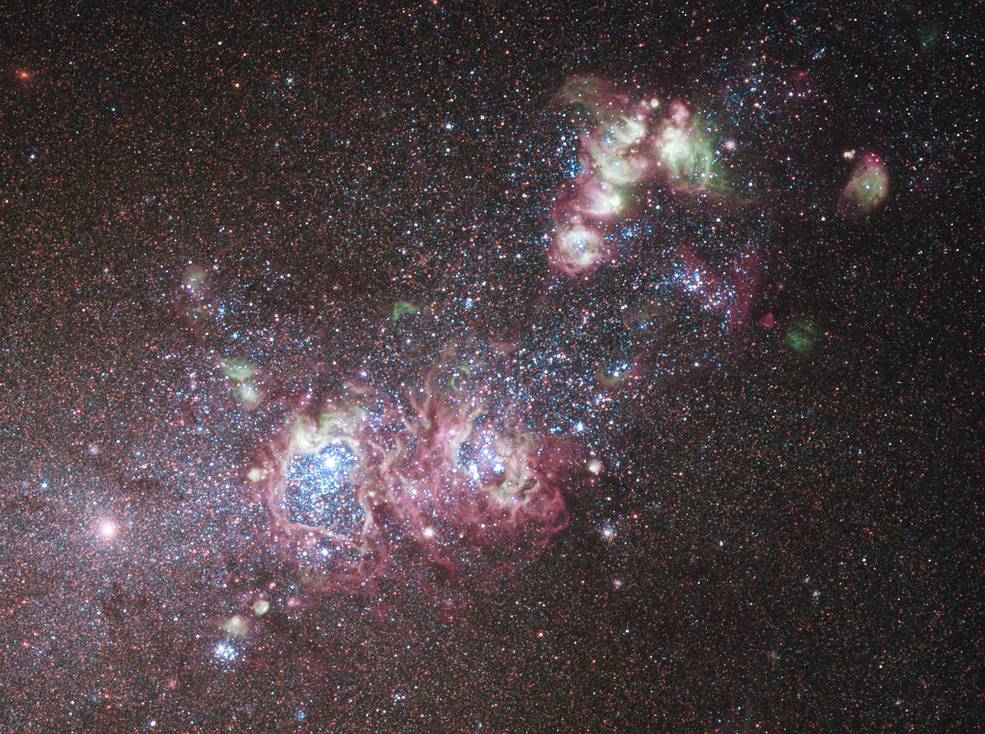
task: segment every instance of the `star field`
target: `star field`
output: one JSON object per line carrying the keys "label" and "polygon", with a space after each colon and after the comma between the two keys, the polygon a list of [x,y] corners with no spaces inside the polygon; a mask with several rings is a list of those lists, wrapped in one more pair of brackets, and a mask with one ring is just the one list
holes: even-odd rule
{"label": "star field", "polygon": [[981,647],[980,452],[981,343],[980,64],[969,19],[911,4],[773,4],[717,10],[708,3],[575,7],[431,2],[325,8],[299,3],[98,8],[77,4],[17,3],[0,11],[0,595],[0,732],[869,732],[977,731]]}

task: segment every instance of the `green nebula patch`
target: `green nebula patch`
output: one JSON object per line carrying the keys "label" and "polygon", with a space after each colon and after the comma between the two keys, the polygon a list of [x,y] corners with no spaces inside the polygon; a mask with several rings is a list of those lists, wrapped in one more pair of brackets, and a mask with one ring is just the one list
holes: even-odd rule
{"label": "green nebula patch", "polygon": [[391,322],[397,322],[402,316],[409,315],[415,315],[419,313],[420,309],[412,303],[402,300],[395,302],[390,318]]}
{"label": "green nebula patch", "polygon": [[816,326],[809,320],[797,320],[790,325],[786,333],[785,342],[788,347],[798,354],[803,354],[812,351],[816,344],[817,339],[820,333]]}

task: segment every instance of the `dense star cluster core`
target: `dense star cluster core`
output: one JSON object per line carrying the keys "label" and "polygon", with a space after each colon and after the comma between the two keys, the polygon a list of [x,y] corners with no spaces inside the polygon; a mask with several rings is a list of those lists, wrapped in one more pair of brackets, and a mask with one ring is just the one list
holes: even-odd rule
{"label": "dense star cluster core", "polygon": [[96,9],[65,2],[0,9],[0,532],[0,732],[691,732],[974,731],[981,641],[980,450],[974,406],[980,393],[981,212],[976,141],[981,124],[980,62],[968,19],[907,4],[784,4],[718,11],[705,2],[564,7],[428,2],[330,7],[296,3]]}

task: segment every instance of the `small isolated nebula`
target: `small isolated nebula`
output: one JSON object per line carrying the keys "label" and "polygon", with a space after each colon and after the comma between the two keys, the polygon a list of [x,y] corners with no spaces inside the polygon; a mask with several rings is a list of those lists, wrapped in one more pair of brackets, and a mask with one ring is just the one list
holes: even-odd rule
{"label": "small isolated nebula", "polygon": [[606,258],[607,252],[603,237],[598,231],[580,224],[575,224],[557,231],[550,253],[551,263],[564,274],[571,276],[590,273]]}
{"label": "small isolated nebula", "polygon": [[889,192],[889,178],[887,170],[881,158],[873,153],[866,153],[861,158],[844,188],[839,201],[839,209],[847,215],[859,214],[866,215],[871,213],[883,204]]}

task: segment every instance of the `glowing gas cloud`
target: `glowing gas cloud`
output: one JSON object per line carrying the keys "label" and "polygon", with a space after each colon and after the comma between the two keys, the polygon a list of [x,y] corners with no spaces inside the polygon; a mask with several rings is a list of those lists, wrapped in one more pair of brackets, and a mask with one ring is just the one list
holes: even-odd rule
{"label": "glowing gas cloud", "polygon": [[603,80],[587,77],[576,77],[565,84],[559,94],[561,103],[579,107],[587,112],[588,119],[581,138],[580,160],[582,171],[558,196],[554,208],[555,229],[549,260],[561,272],[571,277],[588,275],[613,254],[607,240],[613,223],[630,216],[638,187],[657,182],[675,190],[695,194],[722,189],[722,177],[715,164],[716,153],[708,125],[692,113],[684,103],[676,101],[664,106],[655,96],[635,101]]}
{"label": "glowing gas cloud", "polygon": [[862,156],[851,175],[842,192],[839,202],[840,209],[847,215],[867,215],[879,207],[885,200],[889,192],[889,176],[885,165],[880,157],[873,153],[867,153]]}
{"label": "glowing gas cloud", "polygon": [[[540,547],[568,523],[566,500],[578,471],[585,482],[602,472],[602,463],[574,439],[559,440],[560,430],[539,425],[518,383],[504,384],[504,374],[467,349],[452,345],[424,369],[408,367],[395,388],[351,382],[327,399],[305,399],[247,474],[270,515],[278,548],[301,568],[308,589],[375,589],[381,581],[440,570],[453,575],[496,568]],[[676,354],[691,349],[686,369],[714,361],[709,340],[742,333],[752,319],[762,271],[762,238],[735,235],[739,228],[702,225],[705,215],[675,217],[682,224],[665,237],[654,235],[654,227],[631,226],[679,205],[693,212],[707,205],[722,213],[753,202],[732,198],[717,161],[732,142],[718,143],[715,128],[684,103],[643,94],[632,97],[598,78],[578,77],[566,83],[557,98],[581,120],[580,169],[554,196],[549,266],[565,277],[585,280],[606,263],[635,270],[634,299],[621,299],[622,327],[611,332],[614,355],[570,366],[536,374],[538,385],[588,385],[577,399],[595,406],[600,396],[663,374],[676,375]],[[846,206],[868,211],[885,199],[886,170],[877,156],[865,155],[843,196]],[[223,369],[248,408],[256,370],[244,360],[227,360]],[[422,307],[400,299],[389,316],[389,328],[406,328],[422,317]],[[616,248],[647,229],[649,240],[628,260],[616,263]],[[193,270],[186,277],[186,289],[198,300],[205,286],[205,273]],[[585,311],[579,336],[593,334],[590,315]],[[564,357],[567,329],[559,337],[553,352]],[[678,341],[673,329],[686,324]],[[668,196],[658,197],[653,187],[661,187]],[[653,204],[662,198],[668,209]]]}
{"label": "glowing gas cloud", "polygon": [[268,508],[280,546],[308,572],[309,586],[353,589],[372,587],[376,581],[399,572],[396,556],[424,558],[452,574],[501,554],[534,551],[568,522],[560,478],[568,463],[568,450],[526,426],[507,409],[497,408],[490,386],[479,381],[474,370],[452,360],[431,368],[417,387],[397,400],[352,384],[341,398],[328,404],[306,406],[296,414],[250,474]]}

